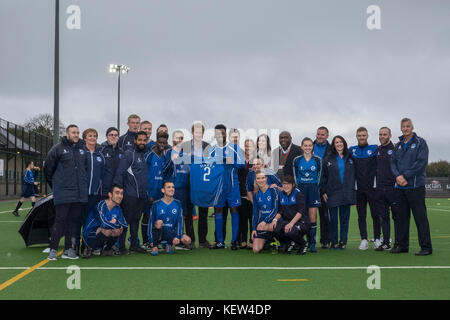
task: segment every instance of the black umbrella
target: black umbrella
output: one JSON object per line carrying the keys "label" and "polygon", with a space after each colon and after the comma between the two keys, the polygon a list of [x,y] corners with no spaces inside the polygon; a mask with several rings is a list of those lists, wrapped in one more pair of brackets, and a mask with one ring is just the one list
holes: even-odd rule
{"label": "black umbrella", "polygon": [[37,244],[49,244],[50,242],[51,229],[54,223],[56,215],[53,200],[53,195],[51,194],[46,197],[38,200],[35,205],[25,218],[19,230],[19,232],[22,236],[25,242],[26,246]]}

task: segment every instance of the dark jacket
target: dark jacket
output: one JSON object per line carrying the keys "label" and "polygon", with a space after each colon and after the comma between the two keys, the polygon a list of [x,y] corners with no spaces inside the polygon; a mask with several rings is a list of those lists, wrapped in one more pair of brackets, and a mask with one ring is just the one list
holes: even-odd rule
{"label": "dark jacket", "polygon": [[148,185],[147,177],[148,173],[147,164],[145,160],[146,152],[146,147],[141,151],[136,146],[132,149],[129,149],[125,151],[121,159],[116,173],[114,177],[113,184],[123,187],[124,191],[124,196],[147,199]]}
{"label": "dark jacket", "polygon": [[246,161],[245,166],[245,167],[238,170],[239,187],[240,191],[241,198],[243,197],[247,198],[247,194],[246,185],[247,177],[252,166],[252,164]]}
{"label": "dark jacket", "polygon": [[377,152],[376,150],[377,156],[376,155],[377,163],[377,172],[376,179],[377,187],[389,187],[393,188],[395,184],[395,178],[392,173],[391,168],[391,158],[393,153],[394,147],[393,143],[391,142],[385,146],[381,145],[377,147]]}
{"label": "dark jacket", "polygon": [[54,202],[55,205],[70,203],[77,203],[79,202],[86,203],[88,198],[88,181],[87,177],[88,163],[87,154],[84,141],[80,139],[76,144],[63,137],[59,143],[52,147],[47,156],[44,165],[44,171],[47,182],[52,189]]}
{"label": "dark jacket", "polygon": [[105,141],[100,145],[99,149],[103,156],[105,160],[104,172],[102,182],[102,196],[106,196],[113,184],[114,177],[117,171],[121,157],[123,156],[123,151],[119,148],[118,143],[115,148],[114,148]]}
{"label": "dark jacket", "polygon": [[355,169],[354,162],[350,154],[345,156],[345,165],[344,178],[342,183],[340,176],[337,159],[338,154],[330,153],[323,161],[321,194],[326,193],[328,197],[327,206],[330,208],[337,207],[343,205],[351,205],[356,203],[355,176]]}
{"label": "dark jacket", "polygon": [[285,159],[283,168],[281,170],[280,166],[283,161],[282,161],[285,156],[281,151],[280,147],[275,149],[272,153],[272,168],[277,174],[280,179],[282,179],[284,175],[293,175],[293,160],[298,156],[303,154],[303,153],[299,145],[292,144],[291,149]]}
{"label": "dark jacket", "polygon": [[423,187],[425,184],[426,173],[425,172],[428,161],[429,150],[426,141],[414,133],[406,148],[404,148],[404,136],[399,137],[399,143],[396,144],[391,160],[391,170],[395,178],[401,175],[404,176],[408,183],[408,187],[418,188],[419,187]]}
{"label": "dark jacket", "polygon": [[119,148],[124,152],[127,150],[132,149],[130,150],[134,149],[134,147],[135,133],[128,130],[125,134],[119,137],[118,144]]}
{"label": "dark jacket", "polygon": [[358,190],[370,190],[376,187],[375,179],[377,170],[376,165],[377,165],[376,154],[377,145],[371,145],[361,146],[357,145],[349,148],[351,154],[354,161],[355,166],[356,184]]}

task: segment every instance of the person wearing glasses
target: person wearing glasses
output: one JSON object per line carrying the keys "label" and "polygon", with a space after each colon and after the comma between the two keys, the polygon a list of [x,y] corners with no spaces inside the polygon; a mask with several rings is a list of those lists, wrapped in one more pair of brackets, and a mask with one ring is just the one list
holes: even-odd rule
{"label": "person wearing glasses", "polygon": [[123,154],[123,150],[119,147],[118,143],[119,137],[119,131],[114,127],[109,127],[106,132],[106,138],[107,140],[100,145],[99,150],[103,155],[105,161],[104,168],[103,179],[102,177],[101,198],[104,199],[108,199],[108,192],[111,188],[113,184],[113,180],[119,164],[121,158]]}

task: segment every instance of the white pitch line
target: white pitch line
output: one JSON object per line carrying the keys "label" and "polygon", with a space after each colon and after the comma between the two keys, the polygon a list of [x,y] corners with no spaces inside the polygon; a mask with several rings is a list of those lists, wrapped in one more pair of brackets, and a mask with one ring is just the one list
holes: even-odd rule
{"label": "white pitch line", "polygon": [[[7,213],[11,213],[15,210],[11,210],[7,211],[1,211],[0,214]],[[30,207],[28,208],[20,208],[18,211],[28,210],[32,208]]]}
{"label": "white pitch line", "polygon": [[446,212],[450,212],[450,210],[443,209],[434,207],[427,207],[427,209],[432,210]]}
{"label": "white pitch line", "polygon": [[[78,267],[82,270],[365,270],[370,266],[358,266],[356,267]],[[379,266],[380,269],[450,269],[450,266]],[[41,267],[36,270],[67,270],[68,267]],[[0,267],[0,270],[24,270],[29,269],[29,267]]]}

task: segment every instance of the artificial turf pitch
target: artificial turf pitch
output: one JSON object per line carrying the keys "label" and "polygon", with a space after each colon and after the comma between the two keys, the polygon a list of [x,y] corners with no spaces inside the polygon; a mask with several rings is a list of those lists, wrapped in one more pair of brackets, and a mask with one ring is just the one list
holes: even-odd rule
{"label": "artificial turf pitch", "polygon": [[[332,251],[318,248],[318,253],[301,256],[267,252],[256,255],[250,250],[232,251],[228,249],[222,250],[196,249],[192,251],[176,250],[172,256],[161,252],[158,257],[134,253],[128,256],[114,257],[94,257],[87,259],[51,261],[31,272],[0,291],[0,299],[88,299],[176,299],[191,300],[228,299],[232,300],[247,299],[269,300],[306,299],[450,299],[450,199],[427,199],[427,205],[433,245],[433,255],[421,257],[413,255],[419,249],[415,224],[411,217],[411,240],[409,253],[393,255],[388,252],[375,252],[372,243],[368,251],[359,250],[359,234],[356,209],[352,207],[348,244],[347,249]],[[18,232],[20,225],[28,210],[21,211],[21,217],[15,217],[10,213],[15,206],[15,201],[0,201],[0,285],[47,258],[47,254],[42,253],[45,246],[27,248]],[[381,267],[381,289],[368,289],[367,281],[370,276],[366,268],[372,265]],[[75,265],[81,268],[81,289],[68,289],[67,280],[73,274],[67,273],[67,266]],[[214,219],[209,218],[208,238],[213,241]],[[372,236],[372,221],[369,213],[367,220],[369,236]],[[227,243],[231,235],[231,225],[227,229]],[[28,201],[23,207],[31,207]]]}

